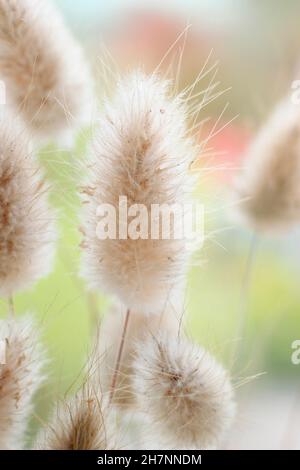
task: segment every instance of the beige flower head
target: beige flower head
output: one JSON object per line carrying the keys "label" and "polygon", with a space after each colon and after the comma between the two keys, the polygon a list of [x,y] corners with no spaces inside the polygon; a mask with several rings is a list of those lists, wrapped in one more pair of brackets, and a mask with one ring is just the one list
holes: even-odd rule
{"label": "beige flower head", "polygon": [[21,449],[25,443],[25,433],[32,408],[32,400],[35,393],[40,386],[43,380],[43,375],[42,371],[45,361],[45,355],[39,341],[39,332],[37,327],[31,316],[27,315],[19,319],[0,320],[0,339],[6,343],[5,352],[5,364],[0,364],[0,449]]}
{"label": "beige flower head", "polygon": [[4,81],[6,89],[6,99],[22,116],[34,137],[40,140],[50,140],[50,138],[63,138],[82,123],[90,119],[91,97],[91,89],[89,73],[80,48],[67,30],[53,4],[45,0],[0,0],[0,78]]}
{"label": "beige flower head", "polygon": [[232,420],[234,409],[233,390],[227,373],[221,365],[206,351],[202,348],[192,344],[181,338],[170,338],[166,335],[161,335],[157,338],[153,336],[142,342],[137,349],[134,367],[135,375],[134,388],[139,400],[140,408],[148,417],[152,425],[154,432],[160,435],[168,445],[174,448],[193,448],[204,449],[216,445],[227,429]]}
{"label": "beige flower head", "polygon": [[47,199],[48,189],[37,163],[32,154],[32,148],[24,130],[18,123],[16,119],[6,114],[0,117],[0,295],[10,296],[19,290],[29,286],[35,281],[48,273],[52,265],[56,238],[55,223],[55,214],[49,207]]}
{"label": "beige flower head", "polygon": [[281,231],[287,229],[291,226],[300,222],[300,188],[299,184],[300,174],[300,114],[297,106],[289,102],[285,101],[278,107],[264,126],[250,147],[245,159],[245,168],[237,183],[237,194],[240,214],[245,221],[256,230],[271,231]]}
{"label": "beige flower head", "polygon": [[[182,282],[186,269],[188,254],[187,243],[184,237],[176,239],[172,238],[176,224],[171,222],[170,237],[162,235],[161,229],[156,239],[151,230],[154,225],[149,222],[152,204],[170,206],[177,203],[181,209],[192,187],[189,166],[195,155],[194,141],[188,136],[187,121],[187,113],[182,96],[173,97],[171,83],[163,80],[155,75],[148,76],[139,71],[127,76],[119,82],[114,98],[106,104],[94,139],[91,158],[88,163],[89,172],[83,194],[84,210],[82,218],[83,244],[83,273],[92,288],[105,289],[114,294],[130,309],[145,314],[161,311],[167,300]],[[127,230],[119,236],[123,226],[120,207],[120,196],[125,197],[128,211],[138,204],[147,210],[146,214],[138,208],[136,216],[140,214],[142,222],[149,221],[144,232],[133,238],[130,232],[130,222],[136,223],[137,233],[140,226],[129,213]],[[99,222],[98,209],[103,204],[108,204],[114,208],[117,217],[116,232],[105,239],[98,236],[97,227]],[[161,228],[161,215],[156,220]]]}

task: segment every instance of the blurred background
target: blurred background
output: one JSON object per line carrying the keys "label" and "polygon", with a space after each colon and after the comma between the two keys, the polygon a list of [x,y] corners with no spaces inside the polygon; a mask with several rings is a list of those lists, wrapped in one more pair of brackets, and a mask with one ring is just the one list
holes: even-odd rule
{"label": "blurred background", "polygon": [[[190,272],[186,301],[188,334],[213,352],[231,369],[237,388],[239,410],[235,426],[223,447],[232,449],[262,448],[300,448],[299,422],[300,416],[300,365],[292,365],[292,342],[300,337],[300,229],[279,237],[258,236],[250,267],[248,260],[254,233],[235,223],[234,210],[230,197],[236,174],[243,164],[243,153],[257,130],[279,98],[290,91],[292,81],[300,77],[299,58],[300,32],[299,25],[300,3],[296,0],[241,0],[163,0],[112,0],[108,2],[97,0],[56,0],[70,28],[82,43],[95,74],[100,94],[103,77],[103,59],[112,68],[116,66],[123,72],[140,65],[152,72],[159,63],[161,70],[179,70],[178,87],[183,88],[192,84],[201,70],[208,71],[207,75],[195,85],[195,92],[203,90],[212,82],[220,82],[215,91],[223,91],[202,110],[199,139],[210,136],[206,151],[198,164],[201,169],[196,196],[205,204],[206,214],[205,227],[207,239],[202,249],[196,256]],[[54,398],[66,392],[80,373],[89,347],[95,316],[105,314],[109,301],[102,292],[97,298],[87,296],[83,282],[77,275],[80,237],[77,230],[78,203],[72,158],[81,158],[85,151],[88,139],[85,131],[71,151],[49,148],[40,153],[55,189],[53,198],[61,213],[61,236],[55,271],[32,290],[17,297],[16,304],[18,315],[30,310],[38,315],[45,328],[45,340],[50,352],[50,385],[39,395],[39,415],[45,417]],[[247,319],[241,329],[241,317]],[[188,32],[179,37],[189,24]],[[7,307],[2,301],[1,312]],[[232,361],[233,350],[237,357]]]}

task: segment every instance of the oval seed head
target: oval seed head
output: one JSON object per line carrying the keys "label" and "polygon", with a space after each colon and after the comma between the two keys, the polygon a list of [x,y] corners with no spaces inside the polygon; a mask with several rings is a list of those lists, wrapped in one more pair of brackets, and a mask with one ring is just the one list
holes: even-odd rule
{"label": "oval seed head", "polygon": [[300,191],[299,187],[300,169],[300,115],[297,106],[285,101],[278,107],[264,126],[250,147],[245,159],[245,168],[237,183],[237,191],[239,203],[240,214],[244,220],[256,230],[273,231],[281,231],[288,228],[292,225],[300,222]]}
{"label": "oval seed head", "polygon": [[227,373],[207,351],[182,339],[170,339],[163,334],[156,338],[152,337],[140,344],[136,351],[134,387],[140,404],[140,408],[148,417],[155,432],[161,435],[162,439],[174,448],[196,448],[204,449],[216,445],[228,427],[232,419],[234,412],[233,390]]}
{"label": "oval seed head", "polygon": [[73,128],[90,118],[91,99],[90,94],[90,77],[80,48],[69,33],[54,6],[46,0],[0,0],[0,77],[5,84],[7,101],[20,113],[34,136],[43,140],[53,138],[66,137],[66,133],[70,134]]}
{"label": "oval seed head", "polygon": [[30,316],[17,319],[0,320],[0,340],[5,341],[4,356],[4,364],[0,364],[0,449],[21,449],[25,443],[25,433],[32,408],[32,401],[33,397],[43,380],[42,369],[44,365],[44,353],[39,343],[38,332],[36,325]]}
{"label": "oval seed head", "polygon": [[140,72],[135,72],[119,81],[113,101],[106,103],[102,118],[94,139],[92,155],[88,164],[89,172],[84,192],[84,212],[82,220],[83,242],[83,273],[92,288],[104,288],[119,297],[124,305],[137,312],[145,313],[156,313],[162,310],[167,300],[184,277],[188,255],[187,241],[180,229],[187,196],[192,187],[189,166],[195,155],[194,141],[187,136],[187,112],[181,96],[173,98],[170,83],[159,79],[156,75],[147,76]]}
{"label": "oval seed head", "polygon": [[47,204],[47,188],[37,164],[31,153],[31,147],[24,131],[13,118],[3,115],[0,119],[0,295],[9,297],[17,291],[30,285],[35,281],[48,273],[51,267],[54,253],[56,235],[55,232],[54,215]]}

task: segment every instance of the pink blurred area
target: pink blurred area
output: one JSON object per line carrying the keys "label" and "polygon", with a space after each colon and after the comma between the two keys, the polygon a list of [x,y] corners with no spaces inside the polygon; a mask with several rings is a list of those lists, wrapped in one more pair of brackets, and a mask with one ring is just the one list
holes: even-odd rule
{"label": "pink blurred area", "polygon": [[[146,71],[151,72],[160,64],[162,59],[175,42],[176,44],[165,59],[161,66],[161,70],[166,70],[170,63],[174,58],[174,54],[179,54],[184,46],[183,62],[181,65],[181,70],[185,77],[192,76],[199,71],[199,66],[207,57],[211,49],[212,38],[202,34],[197,28],[197,31],[190,29],[187,34],[182,34],[188,25],[179,16],[167,15],[153,11],[133,11],[122,22],[115,31],[112,31],[110,47],[114,56],[123,67],[126,68],[142,64]],[[176,42],[181,34],[181,38]]]}
{"label": "pink blurred area", "polygon": [[[241,168],[243,164],[243,156],[251,140],[251,135],[248,129],[237,122],[227,125],[226,121],[219,123],[218,127],[220,131],[216,130],[210,138],[211,129],[206,129],[200,139],[205,139],[209,138],[209,142],[203,156],[199,155],[198,166],[204,165],[202,166],[212,169],[211,173],[214,179],[222,183],[230,185]],[[208,155],[206,158],[206,152]]]}

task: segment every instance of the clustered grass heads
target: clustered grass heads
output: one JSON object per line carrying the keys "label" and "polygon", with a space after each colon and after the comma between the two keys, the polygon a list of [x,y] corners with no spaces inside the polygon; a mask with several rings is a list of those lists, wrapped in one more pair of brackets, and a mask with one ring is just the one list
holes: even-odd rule
{"label": "clustered grass heads", "polygon": [[82,220],[82,229],[84,234],[83,249],[83,272],[91,287],[104,289],[114,294],[130,309],[145,314],[162,312],[168,298],[172,298],[172,291],[184,278],[187,257],[186,240],[163,239],[160,232],[158,239],[152,239],[150,222],[138,239],[133,239],[127,232],[122,237],[117,233],[114,238],[99,239],[97,235],[97,209],[102,204],[110,204],[115,208],[117,216],[117,228],[123,227],[119,209],[119,197],[125,195],[128,209],[139,203],[147,208],[147,215],[140,214],[144,223],[150,213],[151,204],[183,204],[191,187],[191,179],[188,169],[195,156],[195,147],[193,141],[188,135],[184,100],[182,96],[173,97],[171,83],[160,79],[157,75],[146,76],[142,71],[137,71],[120,80],[114,97],[111,102],[106,103],[92,146],[92,154],[88,164],[89,172],[86,185],[83,191],[85,205]]}
{"label": "clustered grass heads", "polygon": [[18,125],[17,118],[6,113],[0,117],[0,295],[10,297],[17,291],[31,285],[35,281],[48,273],[51,267],[54,253],[56,235],[55,230],[55,214],[49,207],[47,197],[48,187],[33,155],[30,142],[23,127]]}
{"label": "clustered grass heads", "polygon": [[26,124],[38,140],[48,140],[55,138],[65,137],[74,127],[89,119],[91,101],[90,94],[90,80],[89,73],[80,48],[69,33],[54,6],[46,0],[0,0],[0,77],[5,83],[7,100],[23,117]]}
{"label": "clustered grass heads", "polygon": [[[126,342],[123,350],[122,359],[115,386],[115,392],[113,398],[113,403],[119,406],[123,409],[136,409],[136,398],[135,389],[133,385],[135,351],[136,343],[141,342],[150,334],[156,336],[161,330],[167,332],[172,336],[178,336],[180,328],[180,320],[177,316],[177,312],[169,307],[161,315],[142,315],[139,313],[131,312],[126,337]],[[119,344],[122,333],[124,310],[121,306],[115,305],[106,315],[99,330],[99,354],[102,359],[100,371],[100,376],[101,386],[104,391],[109,391],[112,381]]]}
{"label": "clustered grass heads", "polygon": [[239,203],[240,214],[255,231],[284,231],[300,221],[300,192],[299,187],[300,165],[300,114],[297,106],[286,99],[277,107],[250,146],[245,159],[245,167],[237,183],[237,191]]}
{"label": "clustered grass heads", "polygon": [[217,445],[231,423],[235,408],[232,386],[227,372],[206,350],[189,342],[182,338],[171,337],[163,333],[156,336],[149,336],[147,340],[139,344],[136,351],[136,358],[134,364],[134,385],[141,409],[147,416],[153,428],[154,434],[161,436],[165,443],[174,448],[207,448]]}
{"label": "clustered grass heads", "polygon": [[[177,227],[176,214],[182,216],[194,184],[189,170],[198,155],[199,148],[193,135],[200,107],[194,103],[193,86],[177,95],[176,83],[162,78],[156,73],[148,76],[139,70],[118,79],[114,97],[106,102],[94,136],[83,189],[82,242],[83,256],[82,271],[90,286],[114,294],[120,303],[117,312],[109,314],[102,325],[99,352],[106,362],[95,364],[92,356],[85,379],[75,395],[58,403],[50,423],[39,434],[34,447],[38,449],[65,450],[110,450],[118,448],[119,424],[124,415],[112,405],[118,404],[136,414],[147,412],[156,435],[162,435],[171,447],[207,447],[215,444],[226,428],[233,413],[232,389],[226,372],[206,352],[182,339],[183,291],[191,246],[184,233],[179,238],[174,237]],[[25,122],[21,125],[7,115],[0,121],[0,294],[10,298],[17,291],[31,284],[50,270],[55,238],[54,215],[48,206],[47,195],[48,191],[24,128],[28,128],[35,137],[48,139],[72,128],[74,122],[82,120],[89,93],[88,73],[79,48],[66,30],[55,10],[45,0],[0,0],[0,78],[5,79],[9,104]],[[19,321],[12,315],[3,323],[1,335],[7,339],[6,364],[0,368],[0,443],[3,448],[20,448],[33,395],[42,380],[41,367],[43,356],[36,344],[33,327],[27,317]],[[114,209],[116,232],[103,239],[99,235],[99,208],[103,204]],[[165,213],[159,212],[152,218],[153,205],[166,208],[169,219],[168,234],[163,232]],[[129,220],[123,220],[120,207],[120,197],[126,198],[125,214],[129,208]],[[153,235],[153,224],[158,230]]]}
{"label": "clustered grass heads", "polygon": [[21,318],[10,318],[7,320],[0,320],[0,338],[6,340],[6,345],[5,364],[0,365],[0,449],[22,449],[25,443],[25,433],[29,417],[32,410],[32,400],[36,392],[43,382],[43,369],[45,362],[45,354],[39,340],[39,331],[34,321],[29,314]]}

